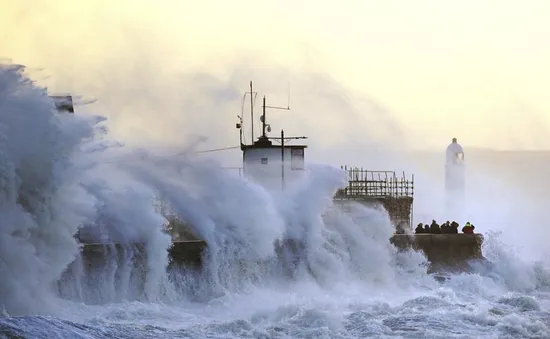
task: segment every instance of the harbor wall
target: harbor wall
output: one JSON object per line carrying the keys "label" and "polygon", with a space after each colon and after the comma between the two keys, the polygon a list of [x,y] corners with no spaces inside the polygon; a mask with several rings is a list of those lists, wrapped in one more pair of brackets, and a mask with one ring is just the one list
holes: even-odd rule
{"label": "harbor wall", "polygon": [[[483,234],[395,234],[388,240],[401,251],[413,250],[422,252],[426,257],[430,265],[428,271],[433,272],[444,270],[449,271],[463,271],[469,269],[469,261],[476,260],[484,260],[481,249],[483,241]],[[128,253],[132,253],[133,265],[139,268],[134,275],[146,274],[147,268],[145,244],[134,244],[130,245],[114,244],[109,245],[95,244],[84,244],[81,254],[81,261],[85,273],[90,274],[100,267],[104,266],[114,258],[121,263],[128,260]],[[207,246],[206,242],[201,240],[174,241],[167,252],[170,267],[179,266],[190,268],[201,268],[203,261],[203,256]]]}
{"label": "harbor wall", "polygon": [[353,202],[358,203],[367,207],[377,209],[383,208],[388,213],[391,222],[394,227],[401,223],[405,223],[408,228],[412,229],[412,220],[411,220],[413,201],[413,197],[362,197],[359,199],[351,199],[348,197],[345,199],[335,199],[335,204],[345,208],[345,205]]}
{"label": "harbor wall", "polygon": [[428,272],[444,271],[464,271],[469,269],[469,263],[473,260],[484,260],[482,253],[482,244],[484,239],[482,234],[394,234],[389,241],[400,250],[404,251],[409,250],[421,251],[426,257],[430,264]]}

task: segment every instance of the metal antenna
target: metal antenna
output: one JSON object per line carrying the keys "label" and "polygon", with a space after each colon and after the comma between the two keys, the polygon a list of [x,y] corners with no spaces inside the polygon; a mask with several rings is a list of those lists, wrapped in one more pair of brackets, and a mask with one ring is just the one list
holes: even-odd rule
{"label": "metal antenna", "polygon": [[263,101],[263,106],[262,104],[263,113],[261,121],[262,123],[262,137],[265,138],[266,138],[266,98],[264,94]]}
{"label": "metal antenna", "polygon": [[250,96],[251,114],[251,132],[252,142],[254,142],[254,121],[253,102],[253,85],[251,80],[250,82]]}
{"label": "metal antenna", "polygon": [[262,135],[265,139],[266,135],[265,131],[266,127],[266,108],[283,110],[287,110],[290,111],[290,109],[289,102],[287,106],[288,107],[269,106],[266,105],[266,98],[264,95],[263,102],[263,106],[262,104],[263,110],[263,114],[261,118],[261,120],[263,124],[263,133]]}

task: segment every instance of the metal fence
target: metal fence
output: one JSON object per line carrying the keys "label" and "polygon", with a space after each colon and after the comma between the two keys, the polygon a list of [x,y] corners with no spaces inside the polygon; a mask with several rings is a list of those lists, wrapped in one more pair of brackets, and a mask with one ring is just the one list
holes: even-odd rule
{"label": "metal fence", "polygon": [[354,197],[358,198],[362,197],[379,198],[394,197],[392,198],[405,197],[413,197],[414,191],[414,174],[410,179],[406,177],[404,172],[399,176],[393,171],[370,171],[362,168],[342,166],[341,168],[346,171],[348,186],[337,193],[338,197]]}

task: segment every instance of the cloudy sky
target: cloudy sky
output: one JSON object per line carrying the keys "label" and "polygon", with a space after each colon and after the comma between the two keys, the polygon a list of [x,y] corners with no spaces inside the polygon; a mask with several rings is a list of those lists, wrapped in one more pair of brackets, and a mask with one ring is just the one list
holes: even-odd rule
{"label": "cloudy sky", "polygon": [[231,1],[143,0],[0,0],[0,57],[29,66],[32,77],[56,92],[73,92],[98,102],[81,109],[109,116],[112,133],[127,140],[162,140],[166,143],[179,144],[193,135],[208,135],[211,147],[225,146],[238,140],[233,124],[241,110],[242,93],[248,89],[248,80],[254,80],[258,91],[268,95],[268,105],[286,105],[289,83],[291,88],[291,112],[272,111],[270,121],[276,131],[283,127],[290,133],[310,136],[310,142],[319,149],[356,142],[364,147],[402,147],[420,149],[443,149],[454,135],[467,146],[507,149],[550,149],[550,109],[550,1],[462,0],[373,1],[235,0]]}

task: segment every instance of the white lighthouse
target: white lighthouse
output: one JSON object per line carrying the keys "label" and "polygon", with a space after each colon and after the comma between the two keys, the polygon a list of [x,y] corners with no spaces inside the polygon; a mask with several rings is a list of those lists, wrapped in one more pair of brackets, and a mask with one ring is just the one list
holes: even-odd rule
{"label": "white lighthouse", "polygon": [[465,214],[465,175],[464,152],[463,147],[458,143],[456,138],[453,138],[451,143],[447,148],[446,152],[445,175],[445,184],[446,204],[448,219],[452,219],[461,222]]}
{"label": "white lighthouse", "polygon": [[267,106],[265,96],[263,97],[262,112],[260,119],[262,126],[262,132],[259,138],[254,141],[254,103],[253,99],[256,93],[252,91],[252,82],[250,82],[250,93],[251,115],[251,120],[250,125],[252,144],[246,144],[243,140],[243,120],[241,115],[237,127],[240,131],[240,137],[241,149],[243,153],[243,172],[246,177],[270,190],[281,190],[302,176],[305,168],[305,153],[306,145],[289,145],[288,141],[295,139],[306,139],[306,137],[285,137],[283,129],[278,137],[268,136],[267,132],[271,132],[271,126],[267,123],[266,112],[266,108],[290,110],[290,107],[279,107]]}

